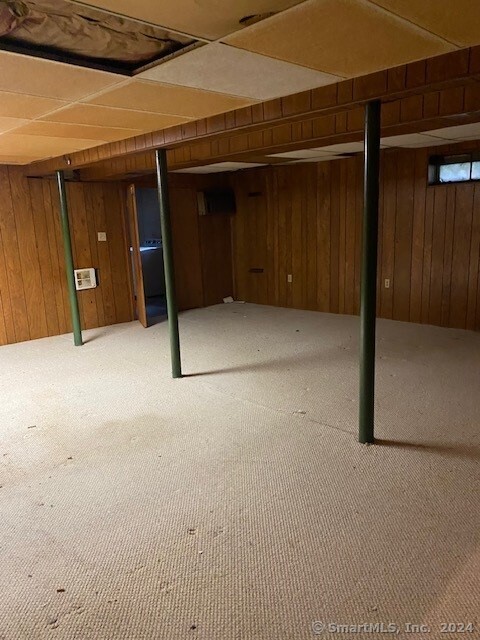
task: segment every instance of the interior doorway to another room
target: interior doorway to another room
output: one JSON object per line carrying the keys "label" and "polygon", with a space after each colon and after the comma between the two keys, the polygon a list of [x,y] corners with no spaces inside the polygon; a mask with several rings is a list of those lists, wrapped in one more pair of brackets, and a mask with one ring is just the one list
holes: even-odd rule
{"label": "interior doorway to another room", "polygon": [[130,204],[129,209],[131,234],[131,252],[134,287],[134,299],[137,319],[145,326],[150,326],[167,319],[162,237],[157,189],[153,188],[131,186],[130,191]]}

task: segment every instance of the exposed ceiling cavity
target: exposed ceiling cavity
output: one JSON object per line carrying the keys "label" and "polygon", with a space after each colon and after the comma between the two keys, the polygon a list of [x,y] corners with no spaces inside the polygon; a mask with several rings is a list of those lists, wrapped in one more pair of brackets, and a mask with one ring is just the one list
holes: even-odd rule
{"label": "exposed ceiling cavity", "polygon": [[270,12],[266,13],[249,15],[244,17],[239,20],[239,24],[245,27],[255,24],[261,21],[274,15],[277,12]]}
{"label": "exposed ceiling cavity", "polygon": [[146,65],[166,57],[196,43],[194,39],[173,33],[161,27],[146,25],[131,19],[112,15],[92,7],[84,7],[65,0],[0,0],[0,48],[12,51],[115,72],[129,75]]}

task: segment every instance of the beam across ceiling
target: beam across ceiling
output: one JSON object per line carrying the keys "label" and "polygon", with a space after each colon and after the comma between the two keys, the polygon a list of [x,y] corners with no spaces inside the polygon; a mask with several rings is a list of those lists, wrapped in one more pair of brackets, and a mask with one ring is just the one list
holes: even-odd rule
{"label": "beam across ceiling", "polygon": [[[276,126],[268,126],[252,133],[247,130],[216,139],[186,143],[167,151],[169,170],[175,171],[222,162],[276,164],[311,157],[325,156],[337,153],[358,151],[362,144],[363,106],[351,110]],[[480,113],[464,114],[465,109],[472,109],[479,105],[480,83],[466,83],[461,87],[417,95],[383,105],[382,143],[386,146],[438,146],[438,153],[452,152],[452,144],[465,140],[471,145],[479,137]],[[125,179],[154,172],[154,155],[151,150],[99,162],[78,171],[82,180],[100,180]],[[422,136],[423,131],[431,135]]]}
{"label": "beam across ceiling", "polygon": [[[312,123],[312,136],[317,140],[328,135],[346,134],[356,131],[347,123],[357,120],[366,101],[377,98],[384,102],[384,122],[388,123],[389,113],[396,113],[396,104],[400,104],[399,122],[391,123],[401,125],[412,121],[406,114],[416,109],[417,120],[430,116],[432,118],[478,111],[480,103],[480,47],[477,46],[360,77],[281,98],[260,103],[223,114],[114,142],[61,157],[33,164],[26,168],[27,175],[34,176],[48,175],[58,169],[67,168],[76,169],[128,155],[144,153],[159,148],[175,149],[181,147],[217,142],[220,147],[224,138],[231,139],[246,134],[258,137],[258,133],[267,129],[273,130],[272,136],[280,135],[282,127],[307,121]],[[335,121],[335,131],[320,132],[317,128],[327,124],[328,118]],[[450,113],[442,113],[442,101],[451,104]],[[346,123],[344,130],[337,131],[337,122]],[[237,152],[247,151],[248,147],[238,148]],[[427,95],[429,104],[424,104]]]}

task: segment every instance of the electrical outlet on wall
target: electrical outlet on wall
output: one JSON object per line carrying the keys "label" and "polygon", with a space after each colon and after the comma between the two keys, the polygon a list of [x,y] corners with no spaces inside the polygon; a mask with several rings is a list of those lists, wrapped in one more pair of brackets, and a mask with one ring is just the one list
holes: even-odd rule
{"label": "electrical outlet on wall", "polygon": [[292,274],[288,274],[287,277],[287,281],[288,283],[292,283],[293,279],[293,278]]}
{"label": "electrical outlet on wall", "polygon": [[104,242],[107,240],[107,236],[106,232],[98,232],[97,234],[97,238],[99,242]]}
{"label": "electrical outlet on wall", "polygon": [[384,284],[385,288],[390,288],[390,279],[385,279]]}

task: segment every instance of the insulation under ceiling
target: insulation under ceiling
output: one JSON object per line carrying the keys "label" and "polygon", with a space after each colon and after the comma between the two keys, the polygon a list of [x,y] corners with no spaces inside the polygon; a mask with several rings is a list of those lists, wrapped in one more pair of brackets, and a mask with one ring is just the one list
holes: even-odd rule
{"label": "insulation under ceiling", "polygon": [[0,0],[0,45],[5,48],[43,57],[59,57],[68,62],[78,62],[84,59],[89,62],[95,60],[112,69],[131,71],[152,61],[160,59],[195,43],[193,39],[172,33],[161,27],[145,25],[130,19],[108,14],[97,9],[73,4],[65,0]]}

